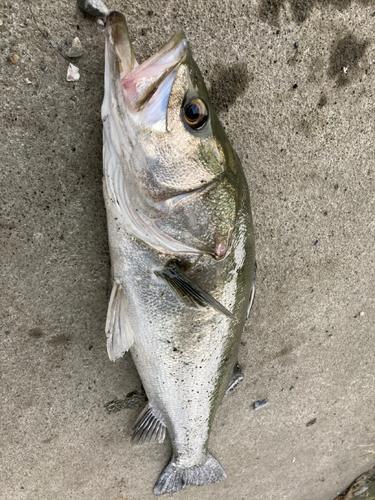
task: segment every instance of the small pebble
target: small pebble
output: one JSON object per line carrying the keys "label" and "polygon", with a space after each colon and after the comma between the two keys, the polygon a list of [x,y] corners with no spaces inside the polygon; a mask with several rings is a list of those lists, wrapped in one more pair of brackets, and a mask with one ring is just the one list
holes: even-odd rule
{"label": "small pebble", "polygon": [[295,89],[299,86],[296,84],[295,84],[293,85],[293,89]]}
{"label": "small pebble", "polygon": [[294,43],[294,48],[298,49],[297,48],[299,47],[299,43],[297,42]]}
{"label": "small pebble", "polygon": [[109,15],[109,10],[104,3],[100,0],[77,0],[77,6],[89,14],[98,17],[105,18]]}
{"label": "small pebble", "polygon": [[104,26],[104,23],[102,19],[98,19],[97,21],[97,25],[98,23],[99,25]]}
{"label": "small pebble", "polygon": [[20,57],[16,54],[14,54],[9,57],[9,58],[12,63],[15,64],[18,62],[19,58]]}
{"label": "small pebble", "polygon": [[365,314],[364,311],[362,311],[359,313],[361,317],[362,316]]}
{"label": "small pebble", "polygon": [[82,56],[84,52],[80,39],[77,37],[75,37],[72,43],[72,46],[66,51],[65,55],[70,58],[78,58]]}
{"label": "small pebble", "polygon": [[29,23],[28,20],[25,20],[24,23],[25,26],[28,26]]}
{"label": "small pebble", "polygon": [[30,78],[25,78],[26,85],[27,83],[28,85],[33,83],[28,79]]}
{"label": "small pebble", "polygon": [[319,240],[315,240],[314,245],[317,245],[319,242]]}
{"label": "small pebble", "polygon": [[43,64],[39,67],[44,71],[45,71],[47,67],[45,64]]}
{"label": "small pebble", "polygon": [[263,399],[265,400],[259,400],[253,403],[254,410],[257,410],[263,407],[269,403],[269,400],[267,399]]}

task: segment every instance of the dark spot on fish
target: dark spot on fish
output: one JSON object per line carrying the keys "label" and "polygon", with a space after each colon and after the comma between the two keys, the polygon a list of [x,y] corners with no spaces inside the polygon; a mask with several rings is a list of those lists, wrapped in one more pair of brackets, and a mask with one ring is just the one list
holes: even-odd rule
{"label": "dark spot on fish", "polygon": [[358,41],[354,35],[348,34],[343,38],[334,43],[331,51],[330,62],[328,70],[328,76],[336,81],[338,86],[345,86],[358,76],[359,70],[359,62],[363,56],[368,43],[367,41]]}
{"label": "dark spot on fish", "polygon": [[44,335],[43,331],[39,328],[33,328],[35,329],[31,329],[28,333],[29,336],[33,338],[40,338]]}
{"label": "dark spot on fish", "polygon": [[173,349],[174,352],[177,352],[178,350],[175,346]]}
{"label": "dark spot on fish", "polygon": [[327,104],[327,98],[325,94],[322,94],[317,104],[317,107],[320,109]]}
{"label": "dark spot on fish", "polygon": [[246,63],[238,63],[228,67],[219,64],[214,67],[211,83],[210,96],[215,109],[219,111],[227,110],[229,106],[233,105],[238,97],[244,94],[249,84],[250,78]]}
{"label": "dark spot on fish", "polygon": [[48,340],[48,343],[53,346],[64,345],[69,344],[72,338],[70,335],[62,334],[58,335],[57,335]]}

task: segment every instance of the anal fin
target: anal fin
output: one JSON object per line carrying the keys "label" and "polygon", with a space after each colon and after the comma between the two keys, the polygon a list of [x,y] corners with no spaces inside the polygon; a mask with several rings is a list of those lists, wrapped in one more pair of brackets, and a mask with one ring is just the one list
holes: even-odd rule
{"label": "anal fin", "polygon": [[107,337],[107,349],[109,358],[113,361],[123,356],[129,349],[132,345],[134,340],[133,333],[127,315],[126,307],[127,303],[125,294],[118,282],[114,282],[108,307],[107,318],[105,330]]}
{"label": "anal fin", "polygon": [[163,278],[177,295],[181,301],[185,303],[188,307],[197,308],[205,307],[209,306],[215,309],[231,319],[235,319],[234,315],[213,297],[190,279],[182,270],[175,261],[171,261],[162,271],[155,271],[156,276]]}
{"label": "anal fin", "polygon": [[136,422],[132,435],[132,444],[141,444],[145,442],[156,442],[161,443],[164,441],[166,433],[166,427],[154,414],[152,407],[148,404],[139,416]]}

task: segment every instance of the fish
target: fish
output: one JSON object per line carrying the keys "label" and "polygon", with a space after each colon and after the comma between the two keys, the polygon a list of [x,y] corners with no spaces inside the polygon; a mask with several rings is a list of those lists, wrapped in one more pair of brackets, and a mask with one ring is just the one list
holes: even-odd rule
{"label": "fish", "polygon": [[255,243],[248,184],[238,156],[232,147],[213,107],[206,87],[183,31],[177,31],[159,51],[140,64],[136,61],[125,17],[120,12],[111,12],[106,19],[105,68],[105,87],[102,108],[103,136],[103,189],[107,216],[112,282],[106,325],[107,349],[110,360],[114,361],[130,351],[149,401],[135,423],[131,439],[133,444],[162,443],[168,434],[174,451],[171,459],[159,476],[154,487],[155,496],[177,491],[188,485],[204,485],[226,479],[225,470],[209,451],[208,442],[216,411],[225,394],[244,378],[237,361],[240,340],[254,295],[255,285]]}

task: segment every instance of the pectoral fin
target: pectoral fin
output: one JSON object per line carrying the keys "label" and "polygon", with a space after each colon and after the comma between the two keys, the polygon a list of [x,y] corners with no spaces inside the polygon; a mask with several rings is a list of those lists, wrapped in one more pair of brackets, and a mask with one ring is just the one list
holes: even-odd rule
{"label": "pectoral fin", "polygon": [[116,282],[114,282],[109,303],[105,330],[107,337],[107,349],[109,358],[113,361],[123,356],[129,349],[133,343],[134,337],[127,315],[126,307],[127,303],[125,295],[120,285]]}
{"label": "pectoral fin", "polygon": [[208,293],[190,279],[175,262],[172,262],[161,271],[155,271],[155,275],[165,280],[172,289],[187,306],[193,308],[212,307],[226,316],[234,320],[234,315]]}

